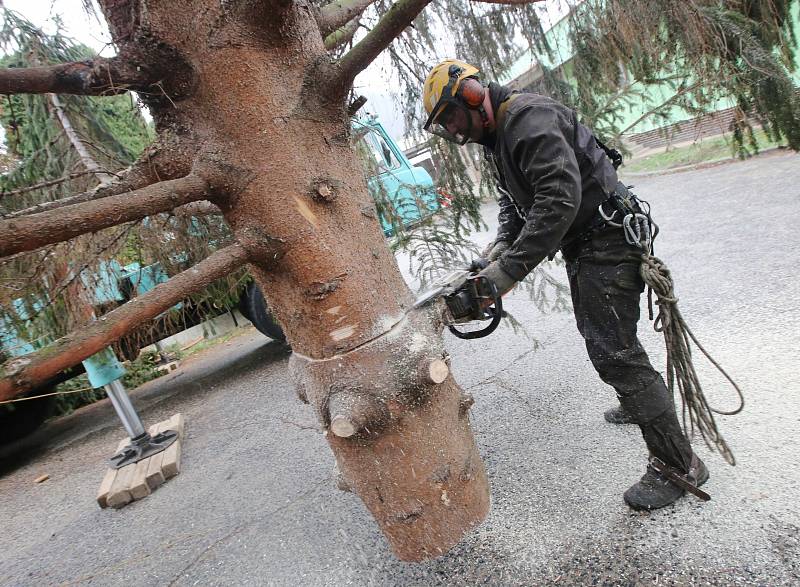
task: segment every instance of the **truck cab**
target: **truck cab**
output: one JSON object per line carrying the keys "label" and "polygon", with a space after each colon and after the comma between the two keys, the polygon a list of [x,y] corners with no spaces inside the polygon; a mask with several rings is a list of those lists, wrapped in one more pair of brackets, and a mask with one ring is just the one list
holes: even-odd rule
{"label": "truck cab", "polygon": [[365,162],[368,187],[377,207],[382,228],[387,237],[394,235],[398,228],[413,225],[434,213],[441,207],[432,177],[424,168],[413,166],[394,140],[389,135],[382,124],[375,117],[353,122],[353,131],[355,136],[359,137],[359,149]]}

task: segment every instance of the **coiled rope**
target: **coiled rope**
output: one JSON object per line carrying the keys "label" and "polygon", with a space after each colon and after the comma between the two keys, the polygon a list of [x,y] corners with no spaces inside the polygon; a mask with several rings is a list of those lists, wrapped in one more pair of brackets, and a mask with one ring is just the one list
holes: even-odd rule
{"label": "coiled rope", "polygon": [[[728,374],[709,354],[700,343],[685,322],[677,306],[678,299],[675,294],[671,272],[662,261],[648,252],[649,246],[644,249],[640,273],[648,287],[649,316],[655,330],[663,333],[667,352],[667,385],[673,395],[676,383],[681,396],[683,425],[684,431],[691,436],[697,429],[710,450],[716,449],[729,464],[735,465],[735,456],[718,429],[713,414],[734,415],[740,413],[744,407],[744,397],[740,388]],[[730,412],[711,408],[705,396],[693,363],[690,342],[691,340],[703,354],[730,383],[739,395],[739,406]],[[653,308],[653,291],[657,297],[655,303],[658,307],[658,313],[654,321]]]}

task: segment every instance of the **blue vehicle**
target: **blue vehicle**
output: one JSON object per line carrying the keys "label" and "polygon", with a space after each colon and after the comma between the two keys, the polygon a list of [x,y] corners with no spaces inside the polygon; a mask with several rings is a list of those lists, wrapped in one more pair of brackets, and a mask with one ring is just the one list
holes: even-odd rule
{"label": "blue vehicle", "polygon": [[392,236],[398,225],[409,226],[417,223],[438,210],[440,206],[439,197],[430,174],[423,167],[414,167],[399,147],[390,137],[381,123],[373,118],[362,121],[354,121],[353,126],[354,135],[360,136],[368,171],[368,187],[378,208],[380,222],[386,236]]}
{"label": "blue vehicle", "polygon": [[[398,227],[416,224],[439,209],[440,203],[431,175],[421,167],[414,167],[378,121],[372,118],[353,122],[354,135],[359,138],[358,145],[368,171],[368,187],[376,203],[380,222],[386,237],[393,236]],[[143,266],[135,262],[124,266],[113,260],[102,264],[98,274],[81,275],[84,288],[92,293],[96,314],[100,315],[151,289],[170,278],[159,263]],[[181,319],[176,321],[170,311],[119,340],[112,347],[118,357],[132,361],[138,356],[140,349],[195,325],[215,314],[225,313],[232,308],[215,309],[199,306],[189,299],[174,307],[181,310]],[[49,344],[54,337],[48,333],[37,332],[23,300],[15,300],[14,321],[0,316],[0,362],[32,352]],[[13,404],[14,410],[0,408],[0,428],[9,434],[0,434],[0,444],[32,430],[51,413],[52,402],[37,400]],[[279,341],[286,340],[280,325],[273,318],[258,286],[251,280],[240,293],[238,309],[262,334]],[[44,387],[50,388],[84,372],[84,367],[80,364],[60,374]],[[28,395],[38,395],[48,390],[39,388]]]}

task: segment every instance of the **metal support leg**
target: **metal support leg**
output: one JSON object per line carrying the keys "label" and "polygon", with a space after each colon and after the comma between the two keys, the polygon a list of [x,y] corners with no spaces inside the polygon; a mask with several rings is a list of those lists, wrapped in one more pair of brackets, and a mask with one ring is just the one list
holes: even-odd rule
{"label": "metal support leg", "polygon": [[126,431],[131,439],[138,437],[145,433],[143,425],[131,402],[123,385],[120,380],[114,380],[104,387]]}
{"label": "metal support leg", "polygon": [[123,385],[119,380],[114,380],[105,386],[108,395],[126,431],[131,439],[131,443],[110,459],[112,467],[117,468],[137,462],[164,450],[177,440],[177,432],[173,430],[166,430],[152,437],[145,429],[135,410]]}

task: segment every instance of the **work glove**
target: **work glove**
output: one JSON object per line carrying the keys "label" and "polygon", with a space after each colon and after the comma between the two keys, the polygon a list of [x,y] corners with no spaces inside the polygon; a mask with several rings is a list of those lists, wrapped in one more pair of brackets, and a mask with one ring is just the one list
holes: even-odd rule
{"label": "work glove", "polygon": [[510,242],[503,240],[495,240],[487,246],[481,254],[481,257],[486,259],[490,262],[495,261],[510,247]]}
{"label": "work glove", "polygon": [[517,282],[518,281],[506,273],[501,267],[498,261],[493,261],[484,269],[479,272],[479,276],[486,278],[492,282],[497,289],[499,295],[503,295],[512,289],[513,289]]}
{"label": "work glove", "polygon": [[487,268],[490,263],[488,259],[482,257],[478,257],[480,258],[473,259],[467,268],[470,273],[477,273]]}
{"label": "work glove", "polygon": [[498,259],[503,252],[509,248],[510,244],[506,241],[492,241],[481,253],[480,257],[472,261],[468,268],[470,272],[477,273],[487,268],[490,263]]}

